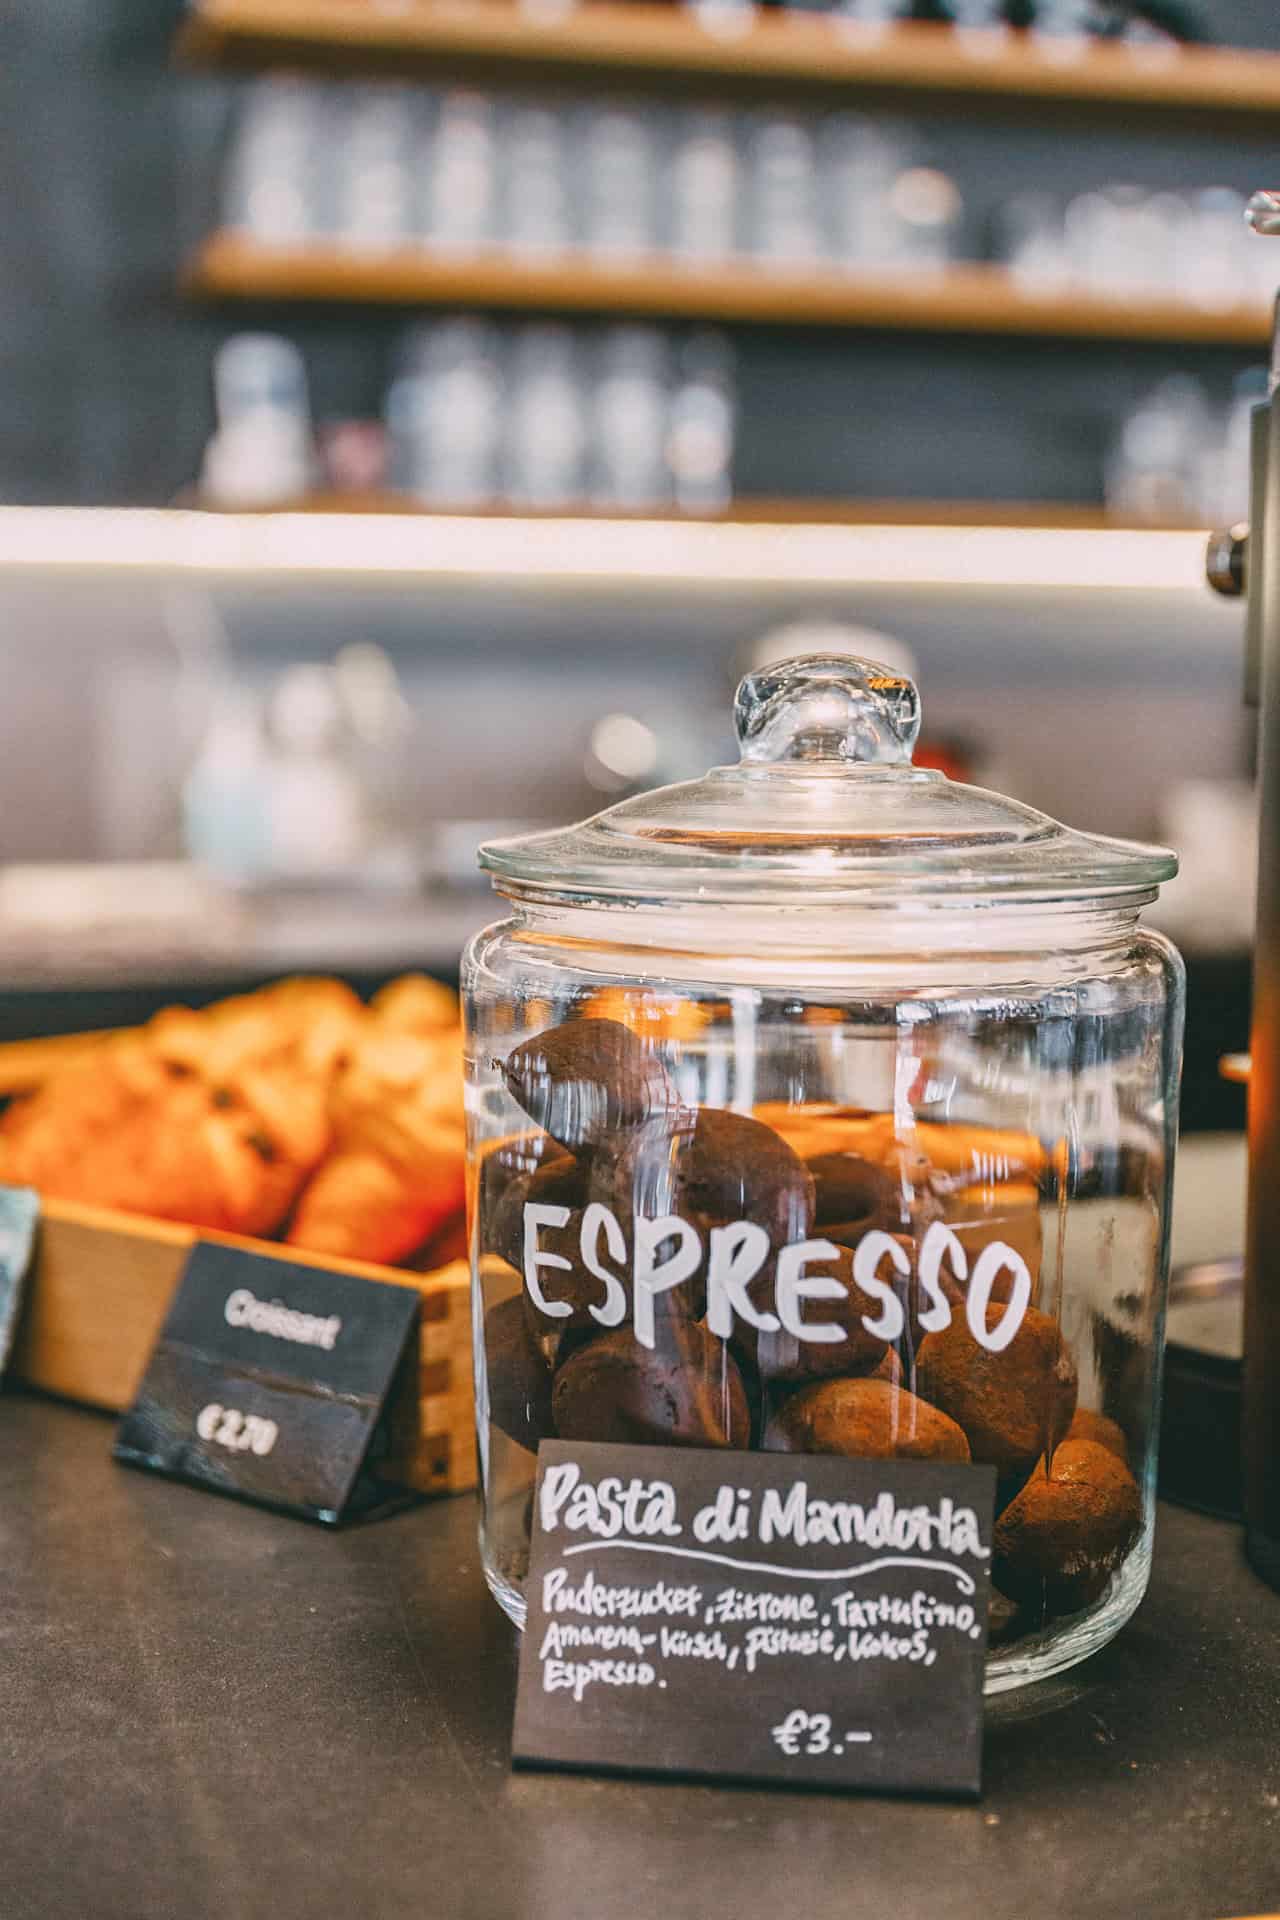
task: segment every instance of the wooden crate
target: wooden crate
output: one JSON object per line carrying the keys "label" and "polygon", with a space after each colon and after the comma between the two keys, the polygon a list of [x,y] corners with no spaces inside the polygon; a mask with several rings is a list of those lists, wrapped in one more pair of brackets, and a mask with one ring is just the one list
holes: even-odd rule
{"label": "wooden crate", "polygon": [[418,1393],[392,1410],[393,1454],[384,1472],[424,1493],[458,1492],[475,1484],[475,1461],[469,1268],[462,1260],[426,1276],[367,1263],[311,1255],[293,1248],[51,1199],[44,1203],[29,1294],[11,1363],[11,1373],[26,1383],[91,1406],[118,1412],[130,1404],[190,1248],[197,1239],[210,1240],[298,1264],[354,1274],[381,1284],[416,1287],[422,1295]]}

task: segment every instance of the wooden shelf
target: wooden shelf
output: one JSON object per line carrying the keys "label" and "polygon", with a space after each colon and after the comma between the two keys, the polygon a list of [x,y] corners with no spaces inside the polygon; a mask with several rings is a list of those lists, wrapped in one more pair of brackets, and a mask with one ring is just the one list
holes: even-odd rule
{"label": "wooden shelf", "polygon": [[1051,102],[1150,109],[1228,119],[1274,116],[1280,109],[1280,55],[1198,47],[1154,53],[1116,45],[1092,45],[1074,57],[1055,57],[1026,35],[960,37],[945,27],[905,24],[879,35],[859,35],[822,16],[760,14],[744,31],[713,33],[682,7],[594,0],[553,17],[539,18],[507,0],[279,0],[195,0],[178,44],[185,59],[206,64],[305,63],[343,72],[372,63],[397,71],[528,70],[687,82],[734,92],[800,87],[820,91],[991,97],[1010,104]]}
{"label": "wooden shelf", "polygon": [[1261,303],[1212,310],[1169,299],[1115,299],[1082,292],[1035,292],[1020,286],[1000,266],[959,264],[940,274],[846,276],[833,269],[769,271],[745,262],[685,271],[664,259],[612,263],[588,259],[541,263],[494,255],[451,257],[406,250],[366,256],[321,243],[298,248],[269,247],[227,230],[209,238],[185,277],[186,291],[202,298],[345,303],[624,315],[723,322],[1262,347],[1270,336],[1270,310]]}
{"label": "wooden shelf", "polygon": [[[388,492],[357,494],[317,492],[281,507],[257,510],[340,515],[410,515],[445,520],[461,517],[511,521],[549,521],[571,516],[604,523],[665,520],[675,524],[850,527],[991,528],[1017,530],[1112,531],[1198,531],[1199,522],[1138,522],[1113,515],[1100,506],[1048,501],[1023,501],[740,497],[724,511],[705,515],[650,509],[635,513],[582,506],[543,511],[498,506],[455,514],[444,508],[420,506],[407,496]],[[205,504],[193,495],[178,504],[196,507]]]}

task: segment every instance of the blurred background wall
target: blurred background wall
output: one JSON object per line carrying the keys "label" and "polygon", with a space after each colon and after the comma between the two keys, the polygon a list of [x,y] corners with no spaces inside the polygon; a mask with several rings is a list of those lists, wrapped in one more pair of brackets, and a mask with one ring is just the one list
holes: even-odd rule
{"label": "blurred background wall", "polygon": [[[742,585],[729,578],[532,583],[484,575],[372,580],[356,567],[320,581],[62,567],[54,553],[41,565],[0,563],[0,864],[180,862],[191,851],[190,780],[209,750],[229,687],[260,717],[298,668],[330,667],[345,648],[373,648],[395,681],[394,834],[414,855],[398,906],[384,888],[379,922],[337,885],[273,907],[262,884],[252,939],[234,914],[204,951],[157,959],[115,928],[104,956],[87,933],[44,938],[0,890],[0,1025],[70,1025],[170,996],[303,961],[376,977],[416,958],[449,973],[463,936],[489,909],[463,882],[483,823],[554,820],[594,809],[629,782],[682,776],[733,752],[726,719],[732,686],[764,634],[795,623],[866,629],[910,648],[923,684],[929,731],[966,770],[1088,829],[1187,839],[1193,873],[1215,870],[1210,889],[1171,911],[1193,960],[1190,1082],[1200,1118],[1229,1116],[1212,1061],[1247,1032],[1250,721],[1240,702],[1240,616],[1204,592],[884,583]],[[192,499],[215,420],[210,372],[219,347],[244,328],[282,334],[301,349],[313,423],[377,422],[418,312],[361,300],[185,299],[180,276],[226,213],[229,173],[254,77],[177,67],[170,56],[184,10],[172,0],[9,0],[0,22],[0,504],[156,507]],[[1200,420],[1220,423],[1262,361],[1261,338],[1168,340],[726,322],[736,409],[734,498],[785,504],[794,516],[905,501],[928,516],[984,502],[1014,519],[1103,513],[1125,427],[1172,377],[1190,376]],[[1007,247],[1010,197],[1032,193],[1067,201],[1123,182],[1151,193],[1254,189],[1271,170],[1274,123],[1260,115],[1100,112],[958,94],[868,104],[908,128],[909,153],[955,200],[946,246],[955,261],[994,261]],[[1280,14],[1270,0],[1198,0],[1197,18],[1216,43],[1280,52]],[[619,716],[644,734],[639,761],[600,765],[600,726]],[[604,88],[581,72],[564,85],[581,105]],[[788,115],[850,103],[787,94]],[[588,314],[574,323],[594,353],[606,323]],[[1201,520],[1196,499],[1174,501],[1173,521]],[[1168,404],[1148,419],[1148,441],[1171,426]],[[636,91],[669,111],[665,90],[650,80]],[[769,90],[733,111],[761,113]],[[507,352],[517,321],[497,321]]]}

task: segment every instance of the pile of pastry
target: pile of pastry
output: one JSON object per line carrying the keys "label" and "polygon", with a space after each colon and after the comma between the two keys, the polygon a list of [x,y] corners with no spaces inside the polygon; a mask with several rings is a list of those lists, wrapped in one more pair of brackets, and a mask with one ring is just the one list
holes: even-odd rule
{"label": "pile of pastry", "polygon": [[422,976],[408,975],[386,986],[368,1005],[338,980],[298,978],[200,1010],[170,1007],[137,1030],[106,1037],[0,1115],[0,1184],[33,1186],[45,1196],[178,1221],[204,1229],[279,1240],[322,1254],[389,1264],[435,1265],[459,1252],[464,1236],[464,1146],[461,1033],[457,998],[450,990]]}

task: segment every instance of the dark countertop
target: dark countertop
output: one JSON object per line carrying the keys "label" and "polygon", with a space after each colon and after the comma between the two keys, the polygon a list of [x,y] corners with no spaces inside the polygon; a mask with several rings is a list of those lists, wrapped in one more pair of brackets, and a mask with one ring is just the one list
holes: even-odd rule
{"label": "dark countertop", "polygon": [[986,1798],[976,1806],[509,1772],[515,1636],[482,1586],[470,1498],[442,1502],[335,1535],[111,1465],[109,1421],[15,1393],[0,1400],[0,1912],[6,1920],[306,1920],[353,1913],[365,1920],[649,1920],[750,1920],[784,1914],[810,1920],[1218,1920],[1280,1909],[1280,1600],[1248,1573],[1233,1528],[1164,1507],[1152,1589],[1134,1624],[1085,1668],[993,1705],[986,1742]]}

